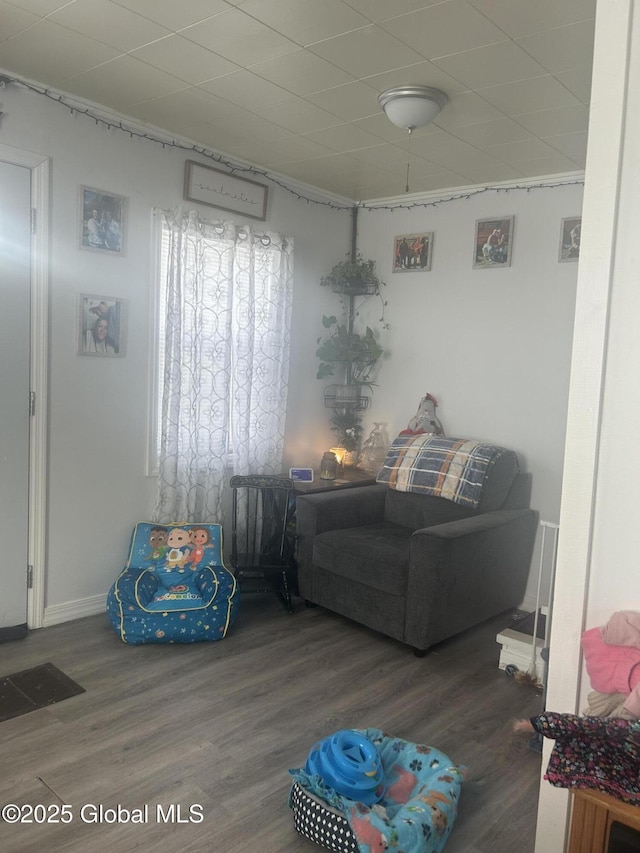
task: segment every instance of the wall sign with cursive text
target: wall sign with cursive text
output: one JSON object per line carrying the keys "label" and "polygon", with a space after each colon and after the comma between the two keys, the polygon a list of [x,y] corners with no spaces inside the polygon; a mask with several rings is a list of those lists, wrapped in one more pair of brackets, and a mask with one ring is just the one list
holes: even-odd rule
{"label": "wall sign with cursive text", "polygon": [[237,213],[259,220],[266,220],[268,186],[189,160],[185,164],[184,199]]}

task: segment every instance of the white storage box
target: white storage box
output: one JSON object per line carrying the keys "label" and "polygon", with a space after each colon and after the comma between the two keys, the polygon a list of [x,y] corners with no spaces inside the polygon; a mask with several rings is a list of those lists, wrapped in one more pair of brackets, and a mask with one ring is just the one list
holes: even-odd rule
{"label": "white storage box", "polygon": [[[496,636],[496,640],[501,646],[499,662],[499,668],[504,670],[509,666],[513,666],[519,671],[528,672],[531,666],[533,636],[507,628],[502,631]],[[544,646],[544,641],[536,638],[535,667],[535,676],[542,684],[544,679],[544,662],[541,656],[541,652]]]}

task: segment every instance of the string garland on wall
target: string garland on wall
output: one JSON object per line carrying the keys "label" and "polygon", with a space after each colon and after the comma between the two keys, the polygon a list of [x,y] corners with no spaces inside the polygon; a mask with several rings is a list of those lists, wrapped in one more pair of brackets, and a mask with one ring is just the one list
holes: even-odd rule
{"label": "string garland on wall", "polygon": [[92,119],[97,126],[127,134],[131,138],[141,139],[168,148],[172,148],[195,154],[224,166],[231,174],[238,173],[250,174],[265,179],[289,193],[299,200],[341,211],[350,211],[356,208],[361,210],[393,212],[440,206],[444,204],[465,200],[487,192],[502,193],[548,189],[585,184],[583,179],[551,181],[543,181],[534,184],[501,186],[482,186],[450,192],[447,196],[437,195],[433,198],[407,201],[355,202],[351,204],[343,204],[306,195],[271,173],[248,164],[241,164],[229,160],[212,149],[193,143],[179,141],[170,137],[163,138],[146,130],[141,130],[101,114],[90,108],[66,99],[64,95],[36,85],[18,78],[0,75],[0,88],[10,84],[15,84],[44,97],[68,110],[72,116],[76,114]]}

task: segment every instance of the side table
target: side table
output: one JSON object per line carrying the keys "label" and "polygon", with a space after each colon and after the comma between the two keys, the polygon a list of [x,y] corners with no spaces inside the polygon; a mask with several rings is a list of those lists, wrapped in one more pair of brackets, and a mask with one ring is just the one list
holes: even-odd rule
{"label": "side table", "polygon": [[331,480],[320,479],[319,474],[315,473],[313,482],[294,481],[294,490],[296,494],[311,494],[375,484],[376,478],[358,469],[352,468],[346,469],[341,477]]}
{"label": "side table", "polygon": [[573,808],[568,853],[626,853],[633,850],[640,850],[640,807],[628,804],[600,791],[585,789],[581,789],[573,791]]}

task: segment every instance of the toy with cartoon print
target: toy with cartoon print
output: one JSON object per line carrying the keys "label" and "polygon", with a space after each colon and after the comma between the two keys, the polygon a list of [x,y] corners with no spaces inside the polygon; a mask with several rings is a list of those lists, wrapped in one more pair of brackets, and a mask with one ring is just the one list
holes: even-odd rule
{"label": "toy with cartoon print", "polygon": [[328,787],[352,800],[372,805],[380,801],[386,791],[383,782],[383,769],[379,754],[372,742],[361,733],[351,730],[341,730],[317,743],[310,750],[305,769],[308,774],[320,776]]}
{"label": "toy with cartoon print", "polygon": [[235,621],[239,600],[237,581],[223,563],[222,529],[220,524],[178,522],[169,524],[140,522],[134,528],[128,555],[124,567],[107,594],[107,611],[112,625],[125,643],[190,643],[223,639]]}

